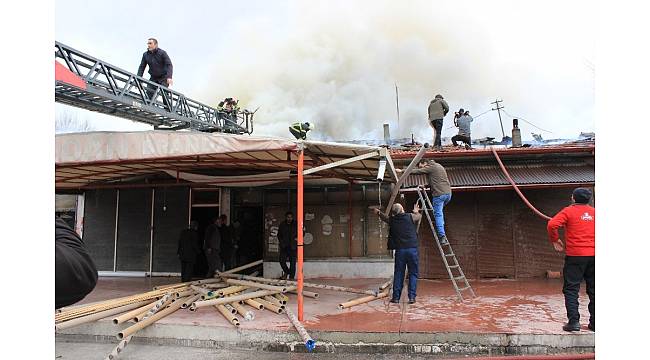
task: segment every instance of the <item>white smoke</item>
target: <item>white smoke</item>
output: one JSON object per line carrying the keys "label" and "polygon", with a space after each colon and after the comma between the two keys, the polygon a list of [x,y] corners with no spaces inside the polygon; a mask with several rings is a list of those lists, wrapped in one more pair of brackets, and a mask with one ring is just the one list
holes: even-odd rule
{"label": "white smoke", "polygon": [[[450,129],[453,112],[462,106],[475,116],[491,107],[490,102],[500,97],[509,114],[520,116],[553,133],[545,133],[520,121],[523,138],[530,138],[530,132],[541,132],[545,138],[560,137],[576,137],[580,131],[593,131],[593,72],[585,63],[585,52],[591,52],[592,42],[588,2],[573,2],[569,6],[560,1],[528,2],[525,6],[513,1],[480,2],[382,1],[331,1],[325,2],[291,2],[281,21],[270,17],[242,18],[230,32],[229,39],[221,43],[220,55],[215,62],[210,86],[201,97],[216,99],[234,96],[248,109],[261,108],[256,114],[255,134],[288,137],[288,125],[297,121],[314,123],[317,128],[309,135],[312,139],[335,140],[382,139],[382,123],[390,123],[392,137],[409,137],[412,132],[419,141],[431,141],[431,130],[426,123],[428,102],[438,93],[443,95],[452,109],[445,119],[443,136],[452,136],[456,130]],[[473,126],[473,137],[493,136],[500,139],[501,131],[496,111],[478,118]],[[395,99],[395,83],[399,86],[400,122],[398,128]],[[512,124],[510,116],[503,114],[505,134],[509,134]],[[486,12],[494,6],[503,10]]]}

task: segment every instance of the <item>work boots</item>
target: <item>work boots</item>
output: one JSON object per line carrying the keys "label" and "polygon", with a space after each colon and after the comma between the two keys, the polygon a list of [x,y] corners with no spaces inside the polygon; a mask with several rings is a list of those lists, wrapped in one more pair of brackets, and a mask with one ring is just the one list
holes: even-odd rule
{"label": "work boots", "polygon": [[440,236],[439,239],[440,245],[448,245],[449,243],[449,242],[446,236],[444,235],[442,236]]}
{"label": "work boots", "polygon": [[568,322],[561,328],[565,331],[569,332],[573,332],[580,331],[580,326],[579,322]]}

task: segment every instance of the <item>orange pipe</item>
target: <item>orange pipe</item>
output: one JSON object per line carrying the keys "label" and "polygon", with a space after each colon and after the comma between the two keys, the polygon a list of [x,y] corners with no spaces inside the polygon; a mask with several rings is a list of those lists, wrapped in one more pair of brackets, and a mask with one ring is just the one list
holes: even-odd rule
{"label": "orange pipe", "polygon": [[352,221],[352,182],[351,180],[348,184],[348,228],[349,239],[348,237],[349,243],[349,258],[351,259],[353,257],[352,250],[353,252],[352,246],[353,248],[352,239],[353,230]]}
{"label": "orange pipe", "polygon": [[304,316],[303,311],[303,244],[303,187],[304,155],[304,150],[300,148],[298,159],[297,195],[297,275],[297,289],[298,317],[299,321],[303,321]]}
{"label": "orange pipe", "polygon": [[496,159],[499,164],[501,169],[508,180],[513,187],[516,192],[527,206],[536,214],[542,218],[546,220],[552,219],[538,210],[530,203],[519,189],[505,167],[497,153],[494,147],[492,147],[491,150]]}
{"label": "orange pipe", "polygon": [[[467,360],[588,360],[595,359],[595,353],[586,353],[584,354],[570,354],[548,355],[525,355],[503,356],[474,357],[470,358],[461,358]],[[460,357],[455,359],[461,359]]]}

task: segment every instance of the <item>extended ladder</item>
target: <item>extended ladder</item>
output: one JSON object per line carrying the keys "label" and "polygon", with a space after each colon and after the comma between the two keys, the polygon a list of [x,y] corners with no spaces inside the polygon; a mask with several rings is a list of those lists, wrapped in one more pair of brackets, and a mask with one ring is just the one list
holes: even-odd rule
{"label": "extended ladder", "polygon": [[[433,207],[431,202],[424,189],[418,186],[417,189],[419,200],[417,201],[423,205],[421,207],[425,214],[432,232],[434,240],[437,245],[443,261],[458,297],[460,301],[464,301],[463,292],[468,290],[473,298],[476,296],[463,271],[449,242],[444,245],[440,244],[434,225],[432,218],[433,212]],[[459,287],[459,282],[465,283],[462,287]],[[455,270],[459,275],[454,274],[453,270]],[[451,259],[451,266],[449,259]]]}

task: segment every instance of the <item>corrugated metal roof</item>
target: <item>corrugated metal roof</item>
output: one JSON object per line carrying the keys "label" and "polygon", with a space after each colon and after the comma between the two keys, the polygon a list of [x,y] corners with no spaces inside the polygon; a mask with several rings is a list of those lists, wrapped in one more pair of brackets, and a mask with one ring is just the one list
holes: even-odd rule
{"label": "corrugated metal roof", "polygon": [[[554,184],[573,183],[578,184],[595,182],[595,175],[594,166],[582,163],[570,163],[566,164],[527,164],[505,165],[508,171],[517,185],[531,185]],[[497,164],[491,165],[445,166],[452,187],[483,186],[509,185],[508,181]],[[414,187],[427,184],[426,175],[411,175],[405,182],[404,187]]]}

